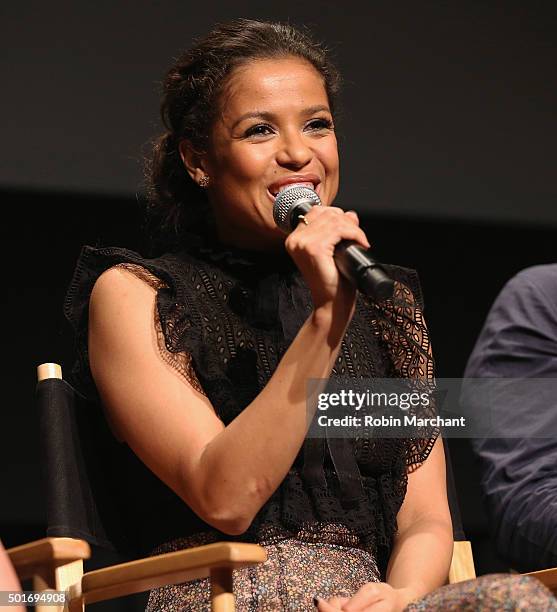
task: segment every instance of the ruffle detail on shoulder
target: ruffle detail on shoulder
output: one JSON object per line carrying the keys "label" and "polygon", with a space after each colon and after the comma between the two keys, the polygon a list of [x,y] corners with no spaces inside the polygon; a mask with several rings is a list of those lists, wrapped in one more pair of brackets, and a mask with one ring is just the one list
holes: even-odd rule
{"label": "ruffle detail on shoulder", "polygon": [[157,291],[157,305],[154,322],[162,358],[183,375],[197,391],[204,393],[199,382],[189,353],[180,353],[171,350],[162,326],[159,303],[161,294],[175,296],[173,302],[178,301],[182,292],[168,266],[167,258],[146,259],[134,251],[116,247],[98,249],[85,245],[80,254],[64,303],[64,315],[74,330],[77,358],[72,371],[72,382],[81,393],[90,400],[98,401],[98,394],[90,370],[87,342],[88,338],[88,316],[89,302],[94,285],[103,272],[114,267],[120,267],[126,269],[144,281]]}
{"label": "ruffle detail on shoulder", "polygon": [[[165,335],[163,331],[158,308],[155,308],[154,318],[155,328],[160,354],[163,360],[182,375],[197,392],[204,395],[205,393],[199,381],[193,366],[193,360],[190,352],[170,352],[167,348]],[[168,289],[167,285],[143,266],[137,264],[127,263],[120,263],[113,268],[120,268],[128,271],[145,282],[157,292],[162,289]]]}

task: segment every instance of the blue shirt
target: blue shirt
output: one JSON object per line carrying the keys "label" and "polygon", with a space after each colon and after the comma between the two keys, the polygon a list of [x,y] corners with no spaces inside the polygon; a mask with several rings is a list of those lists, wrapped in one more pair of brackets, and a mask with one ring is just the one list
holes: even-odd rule
{"label": "blue shirt", "polygon": [[[526,399],[522,396],[515,399],[490,398],[490,407],[494,418],[504,418],[512,412],[517,429],[515,438],[489,438],[472,440],[472,445],[480,461],[482,477],[481,485],[499,554],[520,571],[529,571],[557,565],[557,395],[549,401],[541,395],[533,393]],[[509,281],[494,303],[469,360],[465,374],[466,378],[557,378],[557,263],[525,269]]]}

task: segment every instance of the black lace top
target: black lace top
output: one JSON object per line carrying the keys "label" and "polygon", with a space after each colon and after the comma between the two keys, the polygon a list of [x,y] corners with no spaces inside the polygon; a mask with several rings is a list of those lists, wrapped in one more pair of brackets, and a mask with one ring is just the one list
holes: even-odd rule
{"label": "black lace top", "polygon": [[[79,391],[91,399],[99,401],[89,367],[87,349],[88,302],[95,281],[104,270],[116,265],[124,266],[157,288],[156,322],[163,356],[208,397],[222,421],[228,425],[259,393],[270,378],[285,351],[312,310],[311,296],[302,278],[288,255],[271,258],[215,244],[209,246],[193,238],[185,251],[148,260],[125,249],[83,247],[66,299],[64,312],[75,330],[78,356],[72,381]],[[215,532],[217,539],[235,539],[266,543],[293,536],[306,541],[321,541],[370,549],[384,570],[396,529],[396,516],[405,495],[408,468],[425,460],[431,449],[437,432],[425,431],[420,439],[307,439],[282,484],[257,515],[247,533],[232,538],[207,525],[144,467],[123,443],[111,463],[126,473],[127,490],[122,496],[138,516],[132,538],[140,539],[145,550],[172,538],[202,532]],[[359,296],[355,314],[343,341],[332,375],[353,378],[407,377],[433,380],[433,364],[427,331],[422,318],[422,297],[416,272],[399,267],[385,266],[397,284],[394,299],[380,304]]]}

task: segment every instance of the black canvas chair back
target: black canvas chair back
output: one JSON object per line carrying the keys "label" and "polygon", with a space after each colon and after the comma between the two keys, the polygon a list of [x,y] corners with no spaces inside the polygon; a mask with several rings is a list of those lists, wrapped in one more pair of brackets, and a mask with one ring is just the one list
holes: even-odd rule
{"label": "black canvas chair back", "polygon": [[39,412],[44,478],[46,485],[47,515],[47,536],[64,536],[84,539],[90,543],[126,554],[133,554],[134,548],[129,527],[124,518],[121,505],[121,488],[116,480],[111,477],[110,460],[116,453],[110,432],[96,413],[99,408],[89,402],[63,379],[49,378],[38,383],[36,395]]}
{"label": "black canvas chair back", "polygon": [[47,503],[47,532],[49,536],[64,536],[84,539],[90,543],[116,552],[125,558],[135,558],[147,556],[158,544],[191,532],[200,532],[207,526],[184,503],[176,494],[153,474],[137,457],[126,444],[118,442],[110,430],[100,404],[84,397],[66,381],[59,378],[47,378],[38,383],[36,396],[40,417],[41,440]]}
{"label": "black canvas chair back", "polygon": [[466,538],[462,522],[456,487],[452,465],[448,440],[444,438],[443,440],[446,463],[446,468],[447,490],[449,506],[453,525],[453,540],[457,542],[466,540]]}
{"label": "black canvas chair back", "polygon": [[[266,561],[266,551],[258,545],[241,543],[221,542],[135,560],[161,538],[162,533],[156,524],[149,530],[154,513],[161,505],[164,522],[175,533],[176,524],[167,508],[177,507],[182,512],[186,505],[148,471],[126,446],[117,442],[110,431],[99,406],[83,397],[61,378],[60,368],[55,364],[42,364],[39,368],[37,395],[43,444],[43,456],[47,488],[48,535],[80,537],[95,545],[117,552],[121,556],[134,556],[134,562],[108,566],[102,562],[102,568],[83,574],[82,567],[73,572],[64,570],[60,575],[64,582],[55,587],[70,590],[70,610],[83,610],[85,604],[134,595],[134,599],[125,601],[126,609],[145,609],[146,591],[166,585],[209,578],[211,610],[215,612],[230,612],[235,610],[232,571]],[[62,538],[54,541],[63,543],[75,545],[75,541]],[[146,504],[138,503],[146,497]]]}

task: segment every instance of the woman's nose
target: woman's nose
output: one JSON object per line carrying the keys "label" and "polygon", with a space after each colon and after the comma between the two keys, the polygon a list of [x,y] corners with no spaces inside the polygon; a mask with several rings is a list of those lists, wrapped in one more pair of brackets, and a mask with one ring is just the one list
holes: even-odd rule
{"label": "woman's nose", "polygon": [[299,134],[289,134],[282,137],[278,152],[276,157],[279,164],[283,166],[301,168],[308,164],[311,160],[313,156],[313,152],[305,140],[303,135]]}

